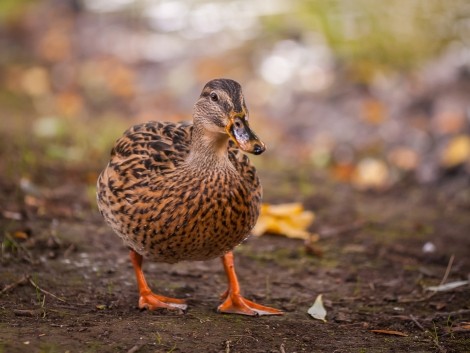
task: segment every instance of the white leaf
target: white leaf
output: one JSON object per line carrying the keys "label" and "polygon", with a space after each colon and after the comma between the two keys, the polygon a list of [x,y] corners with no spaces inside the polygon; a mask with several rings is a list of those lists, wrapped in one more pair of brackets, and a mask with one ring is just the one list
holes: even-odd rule
{"label": "white leaf", "polygon": [[466,285],[470,283],[470,281],[466,280],[468,281],[457,281],[444,284],[437,286],[431,286],[426,288],[426,290],[433,291],[437,291],[435,292],[442,291],[446,291],[451,290],[458,287]]}
{"label": "white leaf", "polygon": [[308,313],[309,314],[314,318],[326,322],[326,314],[327,314],[326,310],[323,305],[322,296],[322,294],[319,294],[316,299],[313,305],[309,308]]}

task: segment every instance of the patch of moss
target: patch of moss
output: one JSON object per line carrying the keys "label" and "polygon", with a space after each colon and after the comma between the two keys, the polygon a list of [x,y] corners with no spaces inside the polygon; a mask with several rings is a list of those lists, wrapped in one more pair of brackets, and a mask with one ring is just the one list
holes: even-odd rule
{"label": "patch of moss", "polygon": [[358,305],[357,310],[359,313],[370,314],[374,314],[379,312],[383,310],[383,308],[382,307],[370,306],[359,306]]}
{"label": "patch of moss", "polygon": [[470,337],[457,337],[459,338],[452,339],[453,347],[454,348],[456,352],[470,352]]}
{"label": "patch of moss", "polygon": [[39,353],[54,353],[59,352],[61,351],[60,347],[56,344],[54,343],[46,342],[41,344],[39,348]]}

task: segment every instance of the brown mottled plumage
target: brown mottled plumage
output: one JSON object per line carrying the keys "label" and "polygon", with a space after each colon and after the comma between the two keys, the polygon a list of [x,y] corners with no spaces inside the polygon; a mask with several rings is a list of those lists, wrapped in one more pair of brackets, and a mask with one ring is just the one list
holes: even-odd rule
{"label": "brown mottled plumage", "polygon": [[[105,220],[131,250],[131,258],[135,268],[141,295],[139,306],[151,309],[162,308],[186,308],[182,300],[154,295],[146,285],[141,268],[142,256],[152,261],[173,263],[185,260],[206,260],[221,256],[229,279],[229,289],[225,294],[226,302],[219,307],[220,311],[252,315],[257,314],[280,314],[277,310],[258,305],[230,292],[232,287],[238,287],[233,266],[231,250],[248,236],[258,217],[262,193],[261,186],[254,167],[240,149],[256,154],[264,152],[264,145],[249,128],[247,111],[240,85],[233,80],[217,79],[206,84],[194,108],[193,124],[150,122],[133,126],[117,141],[111,153],[111,160],[99,177],[97,197],[99,208]],[[243,301],[242,308],[236,303],[239,299]]]}

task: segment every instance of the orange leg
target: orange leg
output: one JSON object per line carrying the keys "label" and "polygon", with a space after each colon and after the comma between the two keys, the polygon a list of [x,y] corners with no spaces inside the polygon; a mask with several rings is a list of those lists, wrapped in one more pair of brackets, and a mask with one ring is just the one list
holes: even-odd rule
{"label": "orange leg", "polygon": [[229,252],[222,257],[223,265],[228,278],[228,290],[222,295],[222,299],[225,299],[223,303],[217,308],[219,312],[254,316],[259,315],[280,315],[284,313],[277,309],[272,308],[257,304],[242,297],[240,291],[239,283],[234,268],[233,253]]}
{"label": "orange leg", "polygon": [[130,258],[132,263],[134,267],[135,272],[140,295],[139,302],[139,308],[142,309],[154,310],[162,308],[173,310],[177,309],[181,310],[185,310],[187,306],[184,300],[180,299],[170,298],[154,294],[148,286],[142,271],[142,263],[143,259],[142,256],[133,250],[130,250]]}

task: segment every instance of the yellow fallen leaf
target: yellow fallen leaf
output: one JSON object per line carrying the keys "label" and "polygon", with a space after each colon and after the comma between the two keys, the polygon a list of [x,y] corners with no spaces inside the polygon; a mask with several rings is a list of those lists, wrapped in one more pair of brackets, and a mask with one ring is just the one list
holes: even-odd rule
{"label": "yellow fallen leaf", "polygon": [[449,143],[444,150],[442,155],[441,162],[444,167],[451,168],[470,160],[470,137],[466,135],[461,135],[452,139]]}
{"label": "yellow fallen leaf", "polygon": [[285,235],[292,238],[307,239],[310,234],[309,232],[301,228],[293,226],[288,220],[280,220],[278,224],[278,229],[279,231],[277,233]]}
{"label": "yellow fallen leaf", "polygon": [[313,212],[309,211],[303,211],[297,215],[294,216],[296,217],[290,217],[286,219],[286,223],[287,221],[292,227],[305,229],[312,224],[315,218],[315,216]]}
{"label": "yellow fallen leaf", "polygon": [[273,205],[269,204],[263,204],[261,208],[260,216],[252,234],[259,236],[265,233],[270,233],[284,235],[288,237],[302,239],[308,239],[311,234],[307,230],[314,220],[315,216],[313,212],[305,210],[301,203],[290,203],[286,204]]}
{"label": "yellow fallen leaf", "polygon": [[299,214],[303,212],[303,208],[302,204],[298,203],[287,203],[285,204],[280,204],[276,205],[268,204],[263,204],[261,208],[261,212],[263,213],[264,212],[268,213],[273,216],[285,217],[289,215],[295,214]]}

